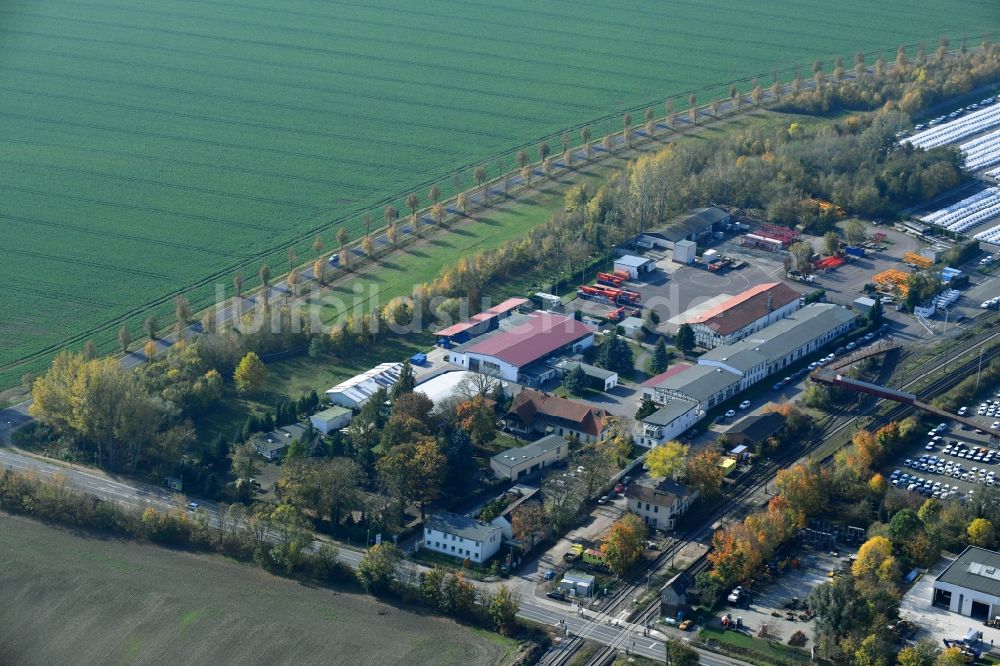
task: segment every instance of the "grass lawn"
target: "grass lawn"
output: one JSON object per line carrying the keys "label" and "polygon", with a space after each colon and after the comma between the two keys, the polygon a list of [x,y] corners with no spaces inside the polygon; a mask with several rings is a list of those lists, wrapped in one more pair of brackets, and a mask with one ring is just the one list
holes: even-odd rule
{"label": "grass lawn", "polygon": [[[581,181],[594,186],[616,169],[626,165],[625,159],[612,159],[593,165],[586,171],[578,171],[543,184],[525,197],[482,211],[475,211],[468,219],[457,222],[447,229],[428,234],[427,238],[408,245],[359,270],[355,275],[339,280],[321,306],[321,318],[324,323],[333,323],[339,316],[358,311],[366,312],[397,297],[411,295],[414,285],[432,281],[440,275],[443,269],[454,265],[462,258],[499,247],[509,240],[521,237],[531,229],[548,221],[554,212],[562,208],[566,189]],[[494,300],[527,292],[529,284],[535,285],[532,291],[538,291],[538,286],[554,278],[538,272],[532,272],[504,282],[489,291]]]}
{"label": "grass lawn", "polygon": [[99,664],[163,663],[180,664],[247,663],[456,664],[497,664],[509,660],[517,645],[514,641],[476,631],[449,620],[429,615],[421,610],[383,603],[366,595],[278,578],[252,565],[238,564],[220,556],[193,554],[48,526],[25,518],[0,514],[0,586],[5,591],[0,613],[5,638],[0,643],[0,663],[84,663]]}
{"label": "grass lawn", "polygon": [[305,354],[291,358],[266,363],[268,374],[267,384],[260,394],[252,396],[239,396],[228,383],[223,400],[209,414],[201,417],[196,423],[200,441],[210,442],[221,433],[230,438],[242,426],[252,411],[262,415],[269,410],[273,413],[278,401],[297,399],[315,389],[321,398],[325,391],[346,379],[387,361],[400,361],[428,348],[431,340],[423,335],[407,338],[392,338],[372,347],[357,350],[347,359],[328,353],[314,359]]}
{"label": "grass lawn", "polygon": [[750,659],[756,663],[765,664],[803,663],[809,662],[809,654],[805,651],[779,644],[774,644],[733,631],[724,631],[718,628],[709,627],[702,630],[699,634],[699,638],[705,642],[714,641],[720,644],[723,648],[730,647],[735,648],[735,652],[744,658]]}

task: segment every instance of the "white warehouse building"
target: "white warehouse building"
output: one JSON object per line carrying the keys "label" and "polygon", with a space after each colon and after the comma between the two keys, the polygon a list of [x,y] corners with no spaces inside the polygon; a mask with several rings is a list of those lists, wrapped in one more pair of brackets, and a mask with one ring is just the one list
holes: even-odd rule
{"label": "white warehouse building", "polygon": [[380,388],[390,389],[393,384],[399,379],[402,367],[402,363],[383,363],[366,372],[351,378],[326,391],[326,395],[331,403],[350,409],[359,409]]}
{"label": "white warehouse building", "polygon": [[992,619],[1000,614],[1000,553],[969,545],[937,578],[933,584],[933,605],[963,615],[979,620]]}

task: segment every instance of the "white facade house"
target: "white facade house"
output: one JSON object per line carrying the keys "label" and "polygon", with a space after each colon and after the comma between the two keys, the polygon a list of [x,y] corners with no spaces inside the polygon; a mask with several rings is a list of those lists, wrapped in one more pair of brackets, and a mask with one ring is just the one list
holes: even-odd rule
{"label": "white facade house", "polygon": [[491,469],[498,478],[516,480],[542,470],[557,462],[565,459],[569,453],[569,445],[565,438],[559,435],[549,435],[527,445],[506,450],[492,456],[490,463]]}
{"label": "white facade house", "polygon": [[432,551],[452,556],[462,560],[467,559],[476,563],[483,563],[497,553],[502,543],[503,535],[502,526],[490,523],[484,523],[471,518],[448,512],[439,512],[429,517],[425,523],[423,538],[423,547]]}
{"label": "white facade house", "polygon": [[629,485],[625,493],[628,511],[637,515],[652,529],[673,530],[677,519],[686,512],[697,493],[674,481],[666,480],[655,486],[643,485],[635,483]]}
{"label": "white facade house", "polygon": [[507,381],[520,382],[522,370],[557,353],[577,354],[594,345],[594,332],[572,317],[551,312],[538,311],[525,315],[514,315],[500,323],[500,329],[483,335],[454,349],[448,360],[469,370],[490,372]]}
{"label": "white facade house", "polygon": [[352,411],[347,408],[335,405],[310,416],[310,422],[315,429],[324,435],[328,435],[332,432],[337,431],[348,426],[352,419]]}
{"label": "white facade house", "polygon": [[366,372],[351,378],[326,391],[326,395],[331,403],[350,409],[359,409],[380,388],[390,389],[399,378],[402,367],[402,363],[383,363]]}
{"label": "white facade house", "polygon": [[641,420],[636,426],[636,441],[639,445],[651,448],[677,438],[681,434],[695,425],[703,415],[696,402],[676,398],[667,401],[665,405],[652,414]]}
{"label": "white facade house", "polygon": [[969,545],[937,578],[933,584],[933,605],[963,615],[979,620],[992,619],[1000,614],[1000,553]]}

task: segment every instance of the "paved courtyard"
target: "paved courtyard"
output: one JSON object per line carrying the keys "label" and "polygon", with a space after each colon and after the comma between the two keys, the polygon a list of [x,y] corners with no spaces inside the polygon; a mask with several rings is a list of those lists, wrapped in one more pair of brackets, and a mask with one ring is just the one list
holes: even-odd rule
{"label": "paved courtyard", "polygon": [[942,639],[961,639],[969,629],[977,629],[983,631],[983,645],[978,647],[984,652],[993,651],[994,658],[1000,656],[1000,630],[984,626],[981,622],[932,605],[933,591],[933,584],[938,575],[953,561],[954,557],[946,557],[937,563],[921,576],[903,597],[900,604],[900,616],[913,622],[917,627],[917,633],[911,640],[929,639],[941,646]]}

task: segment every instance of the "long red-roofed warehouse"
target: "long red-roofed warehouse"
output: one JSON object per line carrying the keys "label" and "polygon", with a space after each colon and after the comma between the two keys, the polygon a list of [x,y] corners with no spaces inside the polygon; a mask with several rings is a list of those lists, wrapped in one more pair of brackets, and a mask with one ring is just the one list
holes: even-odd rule
{"label": "long red-roofed warehouse", "polygon": [[707,349],[712,349],[721,345],[732,344],[790,315],[801,307],[801,294],[782,282],[761,284],[715,304],[711,307],[682,317],[691,326],[697,346]]}
{"label": "long red-roofed warehouse", "polygon": [[569,316],[543,311],[537,311],[526,315],[515,315],[501,322],[499,329],[481,336],[454,349],[450,355],[451,361],[474,371],[482,370],[496,373],[501,379],[517,382],[522,371],[532,365],[560,352],[578,353],[592,346],[594,342],[594,332],[582,323]]}

